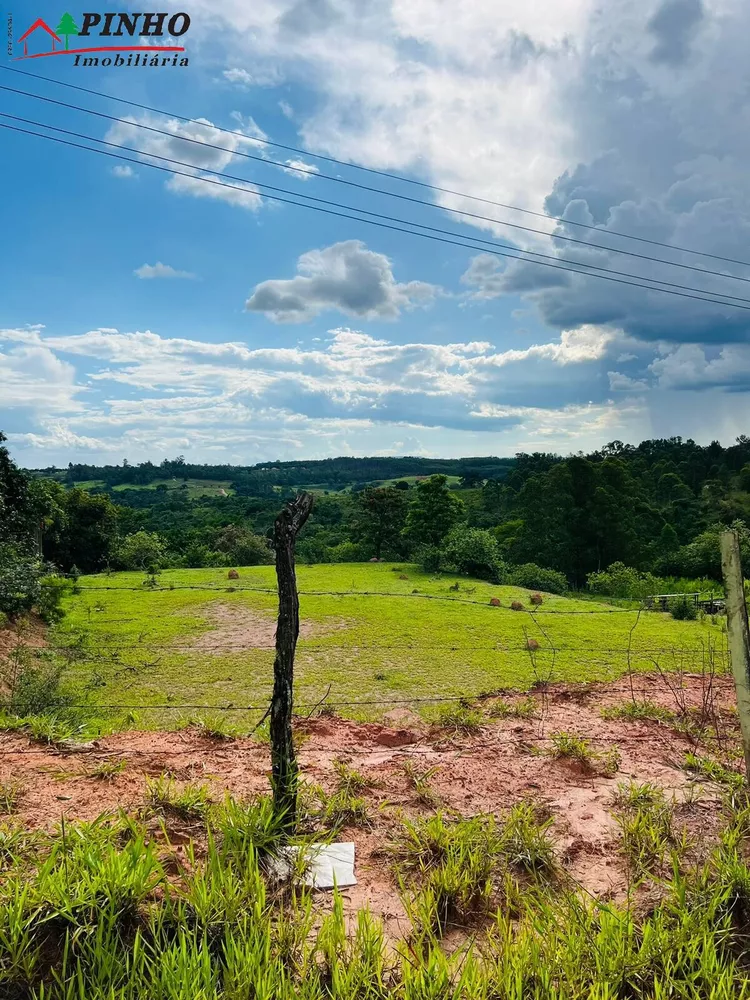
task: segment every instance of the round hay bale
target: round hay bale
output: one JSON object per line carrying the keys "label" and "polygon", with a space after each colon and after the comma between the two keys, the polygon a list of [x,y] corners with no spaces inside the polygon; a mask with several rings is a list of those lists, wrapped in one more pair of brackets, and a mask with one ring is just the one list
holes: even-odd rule
{"label": "round hay bale", "polygon": [[227,573],[228,579],[234,580],[239,579],[239,574],[237,570],[233,569],[232,569]]}
{"label": "round hay bale", "polygon": [[540,647],[540,643],[535,639],[531,638],[527,640],[526,647],[527,651],[537,651]]}
{"label": "round hay bale", "polygon": [[538,606],[543,604],[543,596],[539,593],[534,593],[529,596],[529,600],[532,605]]}
{"label": "round hay bale", "polygon": [[494,607],[499,607],[501,606],[501,602],[499,598],[493,597],[492,597],[489,602],[490,605]]}
{"label": "round hay bale", "polygon": [[517,601],[513,601],[511,604],[511,609],[515,611],[524,611],[524,606],[521,602]]}

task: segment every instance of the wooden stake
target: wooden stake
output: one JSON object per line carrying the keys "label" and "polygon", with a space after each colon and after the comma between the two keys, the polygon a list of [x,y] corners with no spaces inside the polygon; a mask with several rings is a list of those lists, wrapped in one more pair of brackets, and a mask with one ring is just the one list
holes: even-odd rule
{"label": "wooden stake", "polygon": [[293,687],[294,659],[299,630],[299,599],[297,590],[294,558],[296,537],[312,511],[313,495],[302,492],[279,513],[274,526],[274,541],[279,598],[274,667],[274,685],[270,715],[273,799],[275,812],[282,817],[285,828],[290,831],[296,824],[296,811],[298,771],[292,735]]}
{"label": "wooden stake", "polygon": [[746,769],[746,783],[750,783],[750,629],[744,591],[744,584],[741,563],[739,537],[736,531],[728,529],[721,534],[721,561],[726,597],[727,625],[731,666],[734,678]]}

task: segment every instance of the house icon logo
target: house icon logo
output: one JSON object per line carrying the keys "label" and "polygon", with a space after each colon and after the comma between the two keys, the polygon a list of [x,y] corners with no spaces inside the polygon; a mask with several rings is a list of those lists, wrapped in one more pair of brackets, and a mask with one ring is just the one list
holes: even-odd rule
{"label": "house icon logo", "polygon": [[14,41],[13,17],[9,14],[7,23],[8,55],[15,60],[35,59],[70,55],[73,65],[87,67],[188,66],[188,59],[183,45],[172,43],[187,32],[190,26],[190,16],[186,13],[119,13],[110,11],[105,13],[86,12],[77,18],[69,12],[64,12],[54,30],[48,22],[39,17]]}

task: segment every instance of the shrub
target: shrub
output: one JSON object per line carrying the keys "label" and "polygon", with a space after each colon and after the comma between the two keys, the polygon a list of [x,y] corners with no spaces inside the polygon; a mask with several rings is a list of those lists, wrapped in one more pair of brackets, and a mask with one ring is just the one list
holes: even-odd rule
{"label": "shrub", "polygon": [[11,545],[0,546],[0,611],[11,618],[29,610],[38,603],[41,593],[42,568],[39,562],[21,553]]}
{"label": "shrub", "polygon": [[698,616],[698,610],[694,603],[686,596],[671,599],[668,603],[668,610],[675,620],[696,620]]}
{"label": "shrub", "polygon": [[440,565],[443,569],[484,579],[497,583],[503,574],[505,568],[501,558],[497,542],[490,532],[483,529],[461,526],[452,530],[445,539],[441,548]]}
{"label": "shrub", "polygon": [[648,573],[645,574],[620,562],[615,562],[604,571],[589,574],[587,578],[587,587],[592,593],[621,598],[640,599],[660,591],[660,580]]}
{"label": "shrub", "polygon": [[0,706],[17,717],[41,715],[65,708],[72,700],[70,695],[61,688],[62,669],[61,665],[50,663],[32,663],[25,651],[19,651],[15,656],[11,657],[0,674],[5,693]]}
{"label": "shrub", "polygon": [[557,594],[564,594],[568,589],[567,581],[564,574],[557,571],[541,567],[533,563],[527,563],[509,567],[506,582],[512,585],[535,591],[540,591]]}
{"label": "shrub", "polygon": [[38,610],[41,617],[48,623],[55,623],[63,617],[62,598],[72,591],[72,583],[63,577],[51,574],[42,578],[40,582],[40,592],[38,602]]}
{"label": "shrub", "polygon": [[125,537],[116,550],[115,557],[117,564],[128,570],[146,569],[151,566],[158,567],[162,565],[165,559],[166,543],[158,534],[141,530]]}
{"label": "shrub", "polygon": [[426,546],[420,551],[419,560],[425,572],[432,573],[438,572],[440,568],[441,558],[441,552],[439,548],[435,546]]}

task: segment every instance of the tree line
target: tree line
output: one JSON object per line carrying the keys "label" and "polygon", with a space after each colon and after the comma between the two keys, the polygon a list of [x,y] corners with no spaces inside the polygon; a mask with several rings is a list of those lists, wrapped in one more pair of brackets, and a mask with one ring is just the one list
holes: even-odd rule
{"label": "tree line", "polygon": [[[430,571],[457,572],[544,590],[580,589],[634,598],[664,588],[669,577],[720,579],[718,535],[725,525],[735,524],[750,558],[750,439],[743,436],[726,449],[716,441],[705,447],[679,437],[647,441],[635,446],[616,441],[589,455],[519,454],[512,459],[423,460],[419,459],[333,459],[322,462],[268,463],[252,467],[188,465],[182,457],[154,464],[112,466],[70,465],[67,472],[29,473],[18,469],[0,444],[0,565],[21,558],[72,573],[119,569],[248,565],[271,562],[270,533],[279,505],[309,479],[351,489],[346,493],[320,488],[313,515],[299,537],[297,552],[301,562],[341,562],[373,559],[418,560]],[[236,484],[227,496],[193,496],[188,488],[137,488],[145,483],[121,480],[121,476],[174,480],[212,479]],[[71,482],[114,482],[125,489],[84,489]],[[385,475],[426,470],[416,482]],[[266,476],[261,489],[242,477]],[[388,485],[373,485],[374,475],[392,480]],[[461,481],[448,482],[445,466]]]}

